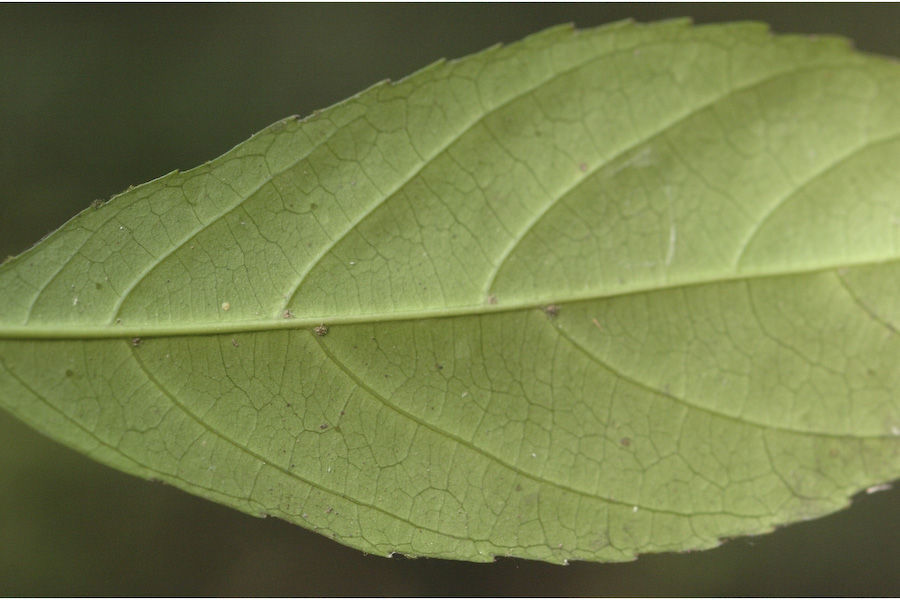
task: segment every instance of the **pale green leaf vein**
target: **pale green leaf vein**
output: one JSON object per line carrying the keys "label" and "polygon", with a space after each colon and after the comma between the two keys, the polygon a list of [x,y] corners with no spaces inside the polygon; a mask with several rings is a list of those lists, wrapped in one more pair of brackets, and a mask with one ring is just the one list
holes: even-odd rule
{"label": "pale green leaf vein", "polygon": [[487,118],[520,99],[534,92],[564,76],[594,62],[626,51],[626,49],[590,57],[566,69],[554,73],[528,88],[511,96],[488,110],[484,110],[445,140],[427,158],[423,158],[411,171],[358,216],[350,222],[348,227],[329,243],[313,258],[297,280],[289,287],[285,302],[277,314],[281,313],[291,305],[297,293],[309,274],[324,258],[332,250],[367,218],[408,184],[436,159],[445,153],[467,133]]}
{"label": "pale green leaf vein", "polygon": [[857,306],[874,322],[885,329],[893,335],[898,335],[897,329],[889,322],[876,313],[873,309],[866,304],[852,288],[841,274],[839,270],[835,270],[834,274],[840,286]]}
{"label": "pale green leaf vein", "polygon": [[[317,141],[304,153],[289,162],[286,166],[262,179],[258,185],[248,192],[246,196],[239,195],[230,187],[239,200],[205,223],[194,229],[147,265],[129,285],[121,293],[118,301],[113,308],[112,315],[109,322],[114,323],[123,305],[134,289],[168,258],[193,240],[201,233],[242,206],[247,200],[251,199],[265,187],[281,175],[291,170],[310,155],[318,148],[325,144],[338,132],[340,128],[334,128],[328,135]],[[267,161],[265,168],[269,168]],[[212,173],[207,174],[214,177]]]}
{"label": "pale green leaf vein", "polygon": [[253,450],[221,432],[214,429],[202,418],[180,401],[175,394],[168,390],[142,361],[136,348],[130,346],[131,353],[137,365],[147,378],[171,403],[202,428],[260,463],[260,469],[267,467],[277,470],[286,476],[310,487],[321,491],[363,508],[374,511],[419,529],[423,529],[439,535],[469,542],[468,538],[429,528],[417,523],[413,523],[406,518],[391,512],[384,508],[347,495],[337,490],[328,487],[320,483],[306,478],[276,463],[272,462],[263,455]]}
{"label": "pale green leaf vein", "polygon": [[[711,512],[683,512],[651,506],[633,501],[625,501],[580,489],[558,481],[551,480],[530,472],[487,451],[467,440],[450,432],[436,427],[392,403],[356,374],[330,351],[322,340],[317,339],[323,354],[353,382],[385,407],[416,425],[454,442],[457,446],[465,448],[515,473],[519,476],[539,484],[553,487],[577,496],[630,508],[636,506],[655,513],[682,516],[692,516],[728,514],[721,511]],[[755,517],[760,515],[734,515],[745,517]]]}
{"label": "pale green leaf vein", "polygon": [[882,434],[862,435],[847,433],[835,433],[820,431],[799,429],[780,425],[774,425],[719,411],[712,408],[691,402],[686,399],[650,385],[613,367],[598,357],[559,326],[551,325],[555,331],[594,363],[612,375],[650,393],[666,398],[689,409],[706,413],[715,417],[741,424],[778,432],[836,439],[892,439],[896,437],[890,434]]}
{"label": "pale green leaf vein", "polygon": [[[24,323],[28,324],[35,306],[41,297],[42,293],[65,269],[84,247],[88,243],[92,240],[93,235],[98,230],[86,230],[90,231],[80,243],[75,247],[58,268],[52,272],[35,292],[27,311]],[[117,204],[118,209],[114,210],[110,207],[106,209],[109,213],[104,220],[100,223],[100,227],[104,226],[110,221],[117,217],[122,211],[130,205],[123,205]]]}
{"label": "pale green leaf vein", "polygon": [[605,293],[592,292],[581,294],[557,295],[506,304],[482,304],[423,310],[340,315],[324,314],[288,319],[265,319],[234,321],[224,321],[171,325],[105,325],[101,327],[77,326],[66,324],[38,324],[26,326],[11,326],[0,328],[0,339],[129,339],[133,337],[149,338],[217,335],[302,329],[310,329],[322,324],[331,326],[409,321],[498,314],[533,309],[542,309],[551,304],[562,305],[578,302],[588,302],[617,297],[664,292],[669,290],[731,282],[826,273],[836,269],[846,269],[891,264],[900,261],[900,257],[890,257],[880,260],[865,259],[859,261],[757,273],[730,274],[687,281],[671,281],[664,284],[640,285]]}
{"label": "pale green leaf vein", "polygon": [[820,168],[809,174],[802,180],[796,183],[791,190],[776,201],[756,222],[739,247],[734,263],[734,268],[738,269],[751,243],[763,229],[766,224],[770,221],[775,213],[789,204],[791,200],[795,199],[801,191],[822,177],[828,175],[836,168],[864,152],[883,144],[888,144],[900,138],[900,132],[891,132],[890,134],[869,140],[857,146],[826,163]]}
{"label": "pale green leaf vein", "polygon": [[583,176],[573,180],[570,184],[563,188],[542,207],[534,215],[511,241],[501,254],[493,270],[488,274],[483,290],[485,295],[489,294],[500,271],[510,256],[528,234],[550,211],[560,201],[586,183],[600,170],[642,145],[665,134],[694,116],[737,94],[746,92],[786,76],[793,76],[804,71],[815,71],[830,67],[841,66],[843,62],[830,65],[819,64],[814,66],[798,67],[776,72],[738,87],[732,88],[702,104],[688,110],[649,134],[627,144],[608,158],[602,159],[589,166]]}

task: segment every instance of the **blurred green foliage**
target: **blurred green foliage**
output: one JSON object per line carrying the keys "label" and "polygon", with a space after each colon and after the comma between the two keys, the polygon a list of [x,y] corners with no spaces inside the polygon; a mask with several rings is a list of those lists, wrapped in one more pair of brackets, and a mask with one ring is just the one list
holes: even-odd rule
{"label": "blurred green foliage", "polygon": [[[712,4],[516,5],[350,5],[0,5],[0,256],[21,252],[91,202],[176,169],[190,168],[216,156],[268,124],[290,114],[304,115],[347,97],[384,78],[400,78],[441,57],[457,57],[567,21],[585,27],[630,17],[643,21],[690,15],[698,22],[762,19],[779,32],[833,33],[851,37],[862,50],[900,57],[899,5]],[[6,415],[0,418],[0,595],[862,595],[900,594],[900,489],[858,498],[850,510],[754,539],[734,540],[715,550],[691,554],[647,556],[630,564],[579,564],[563,567],[510,559],[487,565],[428,560],[395,560],[366,556],[287,523],[253,518],[155,483],[142,481],[108,469],[43,438]]]}

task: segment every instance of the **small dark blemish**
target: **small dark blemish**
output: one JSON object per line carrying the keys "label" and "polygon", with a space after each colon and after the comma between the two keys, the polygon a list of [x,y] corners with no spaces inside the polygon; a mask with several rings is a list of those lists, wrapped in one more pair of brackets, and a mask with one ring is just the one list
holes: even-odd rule
{"label": "small dark blemish", "polygon": [[287,309],[283,311],[282,316],[285,319],[290,319],[294,318],[294,316],[291,310]]}
{"label": "small dark blemish", "polygon": [[313,329],[314,334],[319,337],[323,337],[328,334],[328,328],[325,324],[320,324]]}
{"label": "small dark blemish", "polygon": [[74,372],[70,369],[66,369],[65,374],[66,377],[70,377],[74,376]]}
{"label": "small dark blemish", "polygon": [[235,337],[231,339],[231,343],[235,348],[239,347],[239,344]]}
{"label": "small dark blemish", "polygon": [[588,165],[585,163],[583,162],[579,164],[579,167],[578,167],[581,172],[587,172],[588,168]]}
{"label": "small dark blemish", "polygon": [[515,487],[515,491],[520,492],[522,491],[522,487],[521,484],[517,484]]}
{"label": "small dark blemish", "polygon": [[341,410],[340,412],[340,416],[344,416],[345,415],[345,411]]}
{"label": "small dark blemish", "polygon": [[496,295],[492,294],[487,297],[487,303],[491,305],[496,305],[498,301]]}
{"label": "small dark blemish", "polygon": [[322,430],[324,430],[328,428],[330,426],[326,423],[324,423],[319,426],[319,428]]}
{"label": "small dark blemish", "polygon": [[333,513],[334,510],[333,507],[329,507],[326,511],[326,514],[330,514]]}
{"label": "small dark blemish", "polygon": [[435,363],[435,368],[439,371],[443,369],[444,368],[443,364],[439,363]]}
{"label": "small dark blemish", "polygon": [[140,337],[133,337],[131,340],[131,346],[136,347],[140,346],[141,342],[142,341]]}
{"label": "small dark blemish", "polygon": [[560,306],[556,304],[549,304],[544,309],[545,314],[550,318],[554,318],[558,316],[560,310]]}
{"label": "small dark blemish", "polygon": [[631,439],[627,437],[623,437],[622,439],[621,437],[620,444],[624,447],[629,447],[631,444]]}
{"label": "small dark blemish", "polygon": [[101,199],[96,199],[91,202],[90,207],[95,210],[99,209],[104,203],[105,202]]}
{"label": "small dark blemish", "polygon": [[97,290],[101,290],[103,286],[102,285],[101,283],[97,282],[95,282],[95,289]]}
{"label": "small dark blemish", "polygon": [[318,206],[316,203],[310,203],[309,207],[311,211],[317,210]]}

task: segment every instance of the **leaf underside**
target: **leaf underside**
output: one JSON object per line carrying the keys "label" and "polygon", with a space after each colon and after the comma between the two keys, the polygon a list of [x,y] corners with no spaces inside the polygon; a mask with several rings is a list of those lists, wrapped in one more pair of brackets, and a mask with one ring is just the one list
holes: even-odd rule
{"label": "leaf underside", "polygon": [[383,83],[306,119],[281,120],[212,162],[149,182],[83,212],[35,247],[0,268],[0,406],[47,435],[125,472],[156,479],[253,514],[277,516],[367,552],[486,561],[499,554],[547,560],[627,560],[639,553],[696,549],[838,510],[860,489],[900,477],[900,155],[900,64],[855,52],[839,39],[772,35],[760,24],[702,26],[674,21],[648,25],[625,23],[579,31],[563,26],[456,61],[439,62],[397,83]]}

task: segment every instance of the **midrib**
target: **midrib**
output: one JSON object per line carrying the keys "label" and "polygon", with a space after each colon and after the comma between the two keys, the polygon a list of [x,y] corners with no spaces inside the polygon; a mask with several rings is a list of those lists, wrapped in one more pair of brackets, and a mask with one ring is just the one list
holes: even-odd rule
{"label": "midrib", "polygon": [[354,315],[315,315],[287,318],[181,324],[110,325],[105,322],[94,325],[70,325],[62,324],[0,325],[0,339],[13,340],[48,340],[119,339],[221,335],[299,329],[310,329],[323,324],[329,327],[345,325],[370,324],[399,321],[411,321],[487,315],[544,308],[552,304],[559,305],[563,311],[567,304],[592,301],[721,283],[809,275],[839,270],[893,263],[900,260],[899,256],[876,260],[866,260],[788,270],[746,274],[736,273],[720,276],[681,281],[674,280],[664,284],[624,286],[606,293],[602,292],[541,297],[526,301],[515,301],[504,303],[500,297],[497,304],[482,303],[446,308],[428,308],[419,310],[395,311]]}

